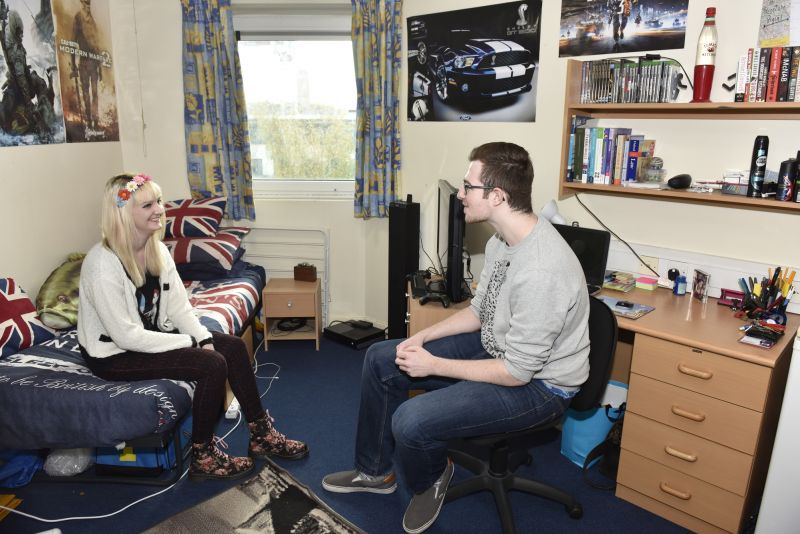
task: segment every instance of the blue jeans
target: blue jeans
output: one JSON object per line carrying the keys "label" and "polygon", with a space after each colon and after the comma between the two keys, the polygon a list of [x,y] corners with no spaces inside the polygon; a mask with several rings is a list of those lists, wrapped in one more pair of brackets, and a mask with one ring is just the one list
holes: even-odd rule
{"label": "blue jeans", "polygon": [[[425,492],[439,477],[447,465],[447,441],[456,438],[522,430],[559,418],[566,409],[571,399],[562,397],[547,389],[540,380],[532,380],[524,386],[507,386],[437,377],[411,378],[395,365],[396,347],[402,340],[395,339],[374,344],[368,349],[362,371],[360,408],[356,441],[355,468],[372,476],[385,474],[392,470],[394,452],[397,456],[397,464],[411,490],[415,493]],[[477,360],[491,358],[481,345],[479,332],[447,337],[427,343],[423,347],[434,355],[459,360]],[[428,392],[409,399],[408,392],[412,389],[422,389]]]}

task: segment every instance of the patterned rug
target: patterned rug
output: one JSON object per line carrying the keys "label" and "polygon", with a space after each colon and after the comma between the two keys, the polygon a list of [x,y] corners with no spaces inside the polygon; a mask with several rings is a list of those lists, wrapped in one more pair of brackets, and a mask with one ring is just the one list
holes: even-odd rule
{"label": "patterned rug", "polygon": [[266,461],[260,473],[242,484],[178,514],[148,530],[143,534],[216,534],[220,533],[317,534],[366,534],[362,530],[334,512],[306,487],[293,478],[289,473],[270,461]]}

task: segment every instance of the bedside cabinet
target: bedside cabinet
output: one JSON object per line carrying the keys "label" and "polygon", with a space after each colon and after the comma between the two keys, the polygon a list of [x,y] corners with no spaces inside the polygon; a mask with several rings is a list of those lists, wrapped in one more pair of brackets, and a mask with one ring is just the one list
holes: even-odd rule
{"label": "bedside cabinet", "polygon": [[[262,292],[264,327],[264,350],[268,351],[268,341],[296,339],[314,339],[318,351],[321,326],[321,284],[319,279],[312,282],[298,281],[288,278],[271,278]],[[283,318],[303,318],[307,320],[306,326],[296,331],[277,331],[277,323]]]}

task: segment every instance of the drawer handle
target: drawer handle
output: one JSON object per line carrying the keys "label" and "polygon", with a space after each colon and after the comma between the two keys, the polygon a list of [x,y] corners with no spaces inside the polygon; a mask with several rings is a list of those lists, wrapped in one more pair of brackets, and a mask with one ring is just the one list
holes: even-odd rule
{"label": "drawer handle", "polygon": [[688,462],[695,462],[697,459],[697,455],[686,453],[673,448],[667,445],[665,448],[665,452],[670,455],[678,458]]}
{"label": "drawer handle", "polygon": [[660,489],[664,492],[671,495],[683,500],[689,500],[691,497],[691,493],[685,492],[680,491],[670,487],[668,484],[662,481],[660,484]]}
{"label": "drawer handle", "polygon": [[706,380],[713,378],[713,373],[708,371],[704,371],[693,369],[687,366],[682,363],[678,363],[678,369],[681,373]]}
{"label": "drawer handle", "polygon": [[671,408],[672,413],[679,416],[698,422],[704,421],[706,416],[705,415],[693,413],[685,410],[674,405]]}
{"label": "drawer handle", "polygon": [[287,307],[290,308],[294,305],[293,304],[292,301],[288,301],[287,303]]}

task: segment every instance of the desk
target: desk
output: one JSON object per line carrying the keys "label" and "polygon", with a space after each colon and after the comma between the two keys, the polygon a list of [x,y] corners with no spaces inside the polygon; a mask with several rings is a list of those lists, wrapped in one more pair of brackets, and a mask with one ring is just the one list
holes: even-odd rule
{"label": "desk", "polygon": [[[637,289],[624,295],[626,300],[655,306],[655,310],[636,320],[618,317],[621,342],[615,360],[615,368],[625,367],[626,362],[617,362],[621,354],[631,353],[627,415],[624,427],[616,496],[697,532],[739,532],[747,516],[760,501],[777,424],[791,354],[793,334],[800,324],[800,316],[790,316],[787,332],[773,348],[765,350],[739,343],[741,321],[733,317],[733,312],[710,298],[705,304],[688,295],[679,298],[666,290],[646,291]],[[604,291],[607,295],[619,298],[622,292]]]}
{"label": "desk", "polygon": [[[636,320],[618,317],[619,337],[611,378],[629,383],[628,410],[624,427],[616,496],[697,532],[739,532],[747,516],[759,502],[765,481],[790,359],[794,334],[800,325],[800,316],[790,314],[787,332],[773,348],[765,350],[739,343],[741,321],[733,317],[733,312],[710,298],[705,304],[688,295],[679,297],[664,289],[649,291],[635,289],[628,293],[605,290],[602,294],[654,306],[655,310]],[[443,309],[437,302],[420,306],[415,299],[409,299],[409,334],[413,333],[468,304]]]}

